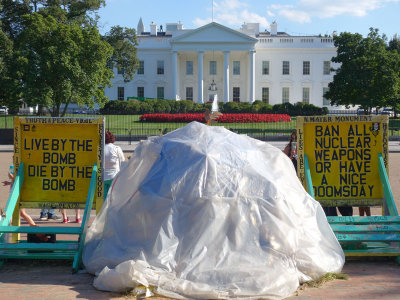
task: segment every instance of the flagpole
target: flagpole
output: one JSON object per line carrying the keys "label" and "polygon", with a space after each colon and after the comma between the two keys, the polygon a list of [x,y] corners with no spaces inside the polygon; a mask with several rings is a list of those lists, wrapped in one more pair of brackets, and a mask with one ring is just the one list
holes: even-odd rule
{"label": "flagpole", "polygon": [[213,23],[214,15],[213,11],[214,7],[214,0],[212,0],[212,21]]}

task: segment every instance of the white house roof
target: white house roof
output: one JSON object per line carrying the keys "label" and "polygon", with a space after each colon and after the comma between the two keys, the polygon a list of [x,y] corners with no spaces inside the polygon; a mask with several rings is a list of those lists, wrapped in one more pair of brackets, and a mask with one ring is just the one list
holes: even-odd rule
{"label": "white house roof", "polygon": [[172,38],[170,41],[173,50],[224,50],[253,50],[258,40],[245,34],[229,28],[217,23],[213,22],[178,36]]}

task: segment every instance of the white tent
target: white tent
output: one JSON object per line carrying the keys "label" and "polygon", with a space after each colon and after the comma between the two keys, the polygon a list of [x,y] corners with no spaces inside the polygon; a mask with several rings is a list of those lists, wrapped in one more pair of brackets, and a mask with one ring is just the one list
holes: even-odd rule
{"label": "white tent", "polygon": [[290,296],[302,281],[318,278],[328,272],[340,272],[344,262],[344,254],[329,225],[320,204],[309,196],[299,181],[289,158],[278,149],[264,142],[233,133],[221,127],[213,127],[194,122],[165,136],[151,138],[138,146],[129,163],[115,178],[103,208],[90,228],[85,243],[83,262],[89,272],[97,275],[94,285],[101,290],[122,291],[142,285],[155,287],[158,294],[176,298],[183,297],[200,299],[246,297],[278,299]]}

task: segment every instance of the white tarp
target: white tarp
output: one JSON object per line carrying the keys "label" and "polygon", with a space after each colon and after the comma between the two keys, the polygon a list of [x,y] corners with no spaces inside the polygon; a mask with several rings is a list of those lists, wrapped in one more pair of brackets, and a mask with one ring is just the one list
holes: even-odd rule
{"label": "white tarp", "polygon": [[318,278],[328,272],[340,272],[344,262],[344,254],[329,225],[320,204],[309,196],[298,179],[291,161],[282,151],[264,142],[233,133],[221,127],[211,127],[194,122],[162,137],[155,137],[141,143],[137,148],[128,165],[122,169],[115,179],[102,209],[87,233],[83,259],[88,272],[98,275],[94,283],[99,290],[122,291],[141,285],[156,287],[157,293],[165,296],[209,299],[214,298],[263,298],[279,299],[291,295],[302,281]]}

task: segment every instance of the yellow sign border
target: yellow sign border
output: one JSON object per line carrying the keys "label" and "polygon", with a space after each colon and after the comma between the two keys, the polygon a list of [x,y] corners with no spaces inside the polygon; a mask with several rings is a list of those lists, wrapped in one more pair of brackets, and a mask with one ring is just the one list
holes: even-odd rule
{"label": "yellow sign border", "polygon": [[[70,124],[83,126],[90,125],[96,125],[96,130],[99,137],[95,152],[97,157],[96,161],[98,168],[96,190],[95,195],[96,211],[99,211],[103,202],[103,167],[104,145],[104,127],[105,121],[104,117],[88,118],[74,117],[14,117],[14,160],[15,174],[17,174],[22,158],[22,153],[21,149],[22,143],[22,135],[21,125],[26,124],[49,124],[66,125]],[[37,208],[42,208],[46,205],[52,204],[53,207],[66,208],[84,208],[87,194],[85,194],[82,203],[68,203],[56,200],[52,201],[39,202],[31,201],[24,201],[24,199],[20,199],[20,207]]]}
{"label": "yellow sign border", "polygon": [[[298,157],[298,176],[302,184],[306,189],[305,164],[304,160],[305,148],[305,140],[304,133],[306,124],[325,123],[330,123],[337,122],[341,123],[358,122],[373,122],[382,124],[382,147],[381,151],[385,167],[388,174],[389,174],[388,136],[388,125],[389,117],[386,115],[375,116],[371,115],[359,116],[345,116],[339,115],[337,116],[317,116],[297,117],[296,120],[297,125]],[[383,194],[382,198],[374,199],[334,199],[336,200],[328,199],[315,199],[325,206],[339,206],[343,205],[364,206],[382,205],[383,199]],[[379,175],[379,171],[377,170],[375,172]],[[378,157],[376,157],[377,161]]]}

